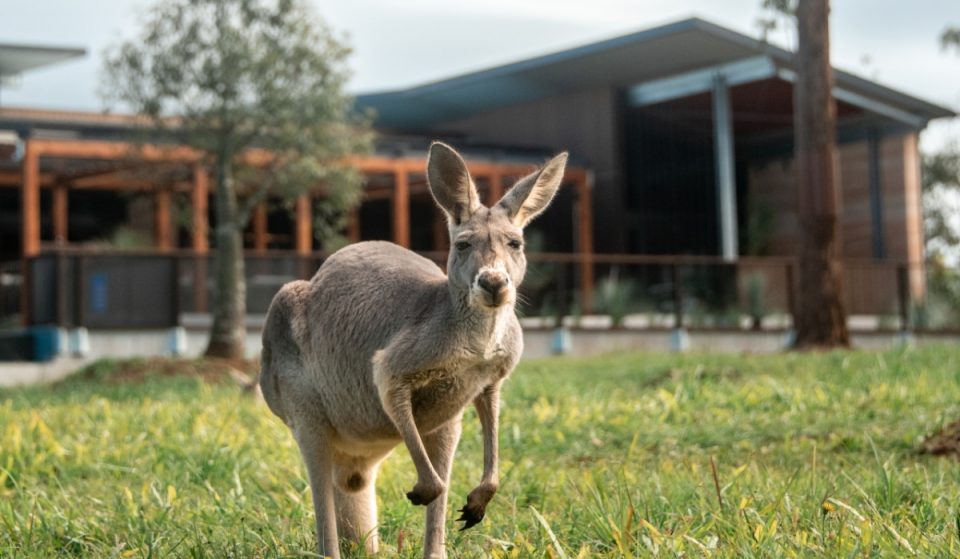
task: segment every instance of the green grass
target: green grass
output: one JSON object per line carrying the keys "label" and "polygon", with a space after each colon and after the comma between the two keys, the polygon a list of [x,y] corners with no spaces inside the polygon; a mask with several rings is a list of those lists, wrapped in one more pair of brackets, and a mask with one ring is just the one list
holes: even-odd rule
{"label": "green grass", "polygon": [[[923,435],[960,416],[960,349],[939,348],[897,352],[759,356],[625,354],[593,359],[544,360],[522,364],[506,387],[501,436],[501,489],[481,526],[461,534],[447,521],[451,557],[852,557],[960,557],[960,465],[915,453]],[[300,557],[314,554],[313,517],[307,481],[291,435],[264,405],[229,385],[208,385],[194,379],[157,377],[142,384],[118,384],[76,379],[51,387],[0,392],[0,556],[23,557]],[[383,466],[379,483],[383,556],[419,557],[423,511],[403,498],[416,479],[407,452],[400,447]],[[458,508],[480,475],[482,446],[476,416],[470,410],[455,466],[450,508]],[[98,373],[105,378],[115,364],[103,363]]]}

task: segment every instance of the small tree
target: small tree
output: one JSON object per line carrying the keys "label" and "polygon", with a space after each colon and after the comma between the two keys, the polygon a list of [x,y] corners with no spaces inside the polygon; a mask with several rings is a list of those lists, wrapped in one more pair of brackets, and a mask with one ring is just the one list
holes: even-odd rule
{"label": "small tree", "polygon": [[[138,40],[123,43],[105,52],[104,90],[108,101],[120,101],[148,118],[152,137],[173,137],[201,153],[203,162],[212,169],[215,182],[214,208],[215,286],[212,330],[206,356],[242,357],[246,310],[242,234],[254,206],[271,196],[289,200],[322,184],[327,194],[315,212],[327,220],[315,230],[328,234],[338,230],[345,210],[359,200],[360,175],[345,164],[345,155],[368,150],[370,136],[366,123],[352,116],[352,99],[343,92],[349,75],[345,65],[349,51],[301,0],[160,0],[151,10]],[[250,156],[254,149],[260,149],[258,158]]]}

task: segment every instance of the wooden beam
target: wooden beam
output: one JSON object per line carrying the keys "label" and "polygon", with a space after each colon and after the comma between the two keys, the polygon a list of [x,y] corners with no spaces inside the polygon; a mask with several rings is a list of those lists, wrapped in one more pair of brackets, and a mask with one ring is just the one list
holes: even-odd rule
{"label": "wooden beam", "polygon": [[268,218],[267,207],[264,202],[260,202],[255,206],[252,218],[253,234],[253,246],[254,250],[261,253],[267,251],[268,239]]}
{"label": "wooden beam", "polygon": [[55,243],[60,244],[66,244],[68,240],[68,215],[69,211],[68,204],[69,188],[67,184],[60,183],[56,185],[53,190],[52,204],[53,224],[53,238]]}
{"label": "wooden beam", "polygon": [[592,202],[593,178],[592,172],[582,172],[578,178],[577,185],[578,201],[577,205],[578,219],[578,251],[583,255],[580,262],[581,296],[582,313],[587,314],[592,312],[592,299],[594,288]]}
{"label": "wooden beam", "polygon": [[172,196],[170,191],[166,189],[159,189],[154,194],[154,228],[155,246],[161,251],[170,251],[173,247],[171,216]]}
{"label": "wooden beam", "polygon": [[[22,184],[23,174],[21,170],[0,170],[0,187],[7,187],[20,188]],[[55,184],[56,177],[53,173],[47,172],[41,172],[39,175],[39,182],[41,187],[49,187]]]}
{"label": "wooden beam", "polygon": [[128,142],[94,141],[86,140],[39,139],[31,141],[36,143],[37,154],[44,156],[83,159],[93,159],[116,160],[132,159],[152,161],[173,161],[194,162],[200,159],[202,153],[195,149],[180,145],[173,145],[167,146],[150,144],[141,146]]}
{"label": "wooden beam", "polygon": [[39,154],[34,144],[34,140],[27,140],[22,165],[21,202],[21,224],[22,256],[26,258],[36,255],[40,249],[40,224],[41,220],[40,209]]}
{"label": "wooden beam", "polygon": [[205,254],[209,251],[208,230],[209,230],[208,217],[209,176],[205,168],[200,165],[195,165],[193,171],[193,185],[191,193],[192,210],[192,246],[195,251]]}
{"label": "wooden beam", "polygon": [[309,254],[312,250],[312,215],[311,200],[309,195],[304,194],[297,197],[295,208],[295,249],[298,254]]}
{"label": "wooden beam", "polygon": [[395,185],[393,196],[392,211],[393,233],[393,242],[401,246],[410,248],[410,205],[409,200],[410,196],[408,170],[403,166],[399,164],[394,171]]}

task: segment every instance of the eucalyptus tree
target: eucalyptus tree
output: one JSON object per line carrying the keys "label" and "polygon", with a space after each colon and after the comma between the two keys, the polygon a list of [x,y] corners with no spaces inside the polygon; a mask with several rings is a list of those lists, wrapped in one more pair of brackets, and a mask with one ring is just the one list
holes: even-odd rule
{"label": "eucalyptus tree", "polygon": [[215,291],[211,335],[206,355],[238,358],[243,352],[246,306],[242,233],[255,206],[268,198],[288,201],[321,184],[325,195],[315,208],[319,221],[314,228],[326,241],[339,230],[345,210],[359,201],[361,176],[347,164],[347,156],[368,150],[371,138],[366,119],[355,116],[352,98],[344,91],[349,74],[346,63],[350,50],[302,0],[160,0],[150,9],[138,36],[105,51],[103,89],[106,100],[146,116],[151,138],[167,137],[196,149],[215,179],[214,204]]}

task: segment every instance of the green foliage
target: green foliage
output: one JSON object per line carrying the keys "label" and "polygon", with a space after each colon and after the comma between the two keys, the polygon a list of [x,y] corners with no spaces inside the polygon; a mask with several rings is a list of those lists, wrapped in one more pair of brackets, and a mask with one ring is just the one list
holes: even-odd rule
{"label": "green foliage", "polygon": [[939,153],[924,155],[922,159],[924,226],[926,249],[927,256],[936,260],[946,257],[957,258],[960,247],[960,223],[957,216],[960,215],[960,148],[955,144]]}
{"label": "green foliage", "polygon": [[639,290],[636,282],[630,279],[621,278],[618,269],[614,268],[609,275],[601,279],[595,288],[594,303],[597,311],[610,316],[613,328],[619,328],[623,326],[624,318],[635,309]]}
{"label": "green foliage", "polygon": [[948,26],[942,33],[940,38],[943,49],[955,48],[959,54],[960,52],[960,27],[952,26]]}
{"label": "green foliage", "polygon": [[[108,101],[121,104],[146,116],[153,138],[168,137],[203,151],[221,179],[238,181],[237,191],[247,202],[236,216],[217,214],[231,226],[243,229],[253,205],[268,197],[288,200],[323,183],[326,192],[320,213],[336,227],[343,211],[359,202],[360,175],[345,163],[344,156],[369,150],[370,135],[365,121],[351,115],[353,100],[344,90],[349,74],[345,63],[350,52],[305,3],[298,0],[178,0],[159,2],[151,9],[138,39],[115,46],[105,54],[103,91]],[[254,162],[247,156],[254,147],[267,150],[271,156]],[[327,235],[331,227],[317,229]]]}
{"label": "green foliage", "polygon": [[[558,557],[557,545],[567,557],[957,557],[960,550],[957,528],[960,474],[955,461],[916,454],[919,439],[960,415],[960,350],[945,347],[880,353],[850,352],[765,356],[627,354],[585,359],[554,359],[523,363],[505,387],[501,434],[501,488],[481,525],[463,534],[454,530],[452,510],[447,518],[451,558]],[[15,557],[300,557],[314,554],[313,515],[307,478],[289,430],[256,399],[242,397],[235,385],[206,385],[194,378],[157,377],[140,384],[109,382],[123,364],[104,361],[90,375],[49,387],[0,391],[0,555]],[[404,496],[416,478],[408,453],[400,447],[382,466],[378,481],[383,557],[419,558],[424,509],[409,505]],[[457,509],[482,472],[482,441],[476,414],[469,410],[453,474],[450,509]]]}
{"label": "green foliage", "polygon": [[766,291],[767,283],[766,276],[759,272],[755,272],[746,277],[747,309],[751,319],[753,329],[758,330],[762,329],[762,320],[767,311],[766,304]]}
{"label": "green foliage", "polygon": [[763,15],[756,20],[755,24],[760,32],[761,40],[767,41],[770,34],[779,28],[783,28],[789,31],[795,23],[798,0],[761,0],[761,8]]}

